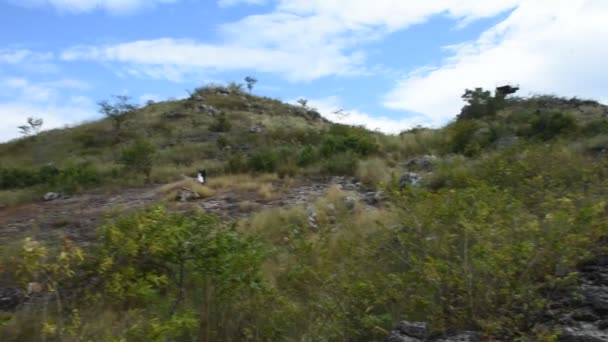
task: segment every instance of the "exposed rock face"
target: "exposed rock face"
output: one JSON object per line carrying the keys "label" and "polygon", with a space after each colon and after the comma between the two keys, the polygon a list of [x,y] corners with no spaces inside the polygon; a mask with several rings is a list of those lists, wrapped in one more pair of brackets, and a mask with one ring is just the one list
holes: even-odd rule
{"label": "exposed rock face", "polygon": [[258,125],[254,125],[254,126],[249,127],[248,132],[251,133],[262,133],[264,130],[262,126]]}
{"label": "exposed rock face", "polygon": [[307,215],[309,226],[312,230],[318,230],[319,227],[318,226],[317,215],[313,207],[312,206],[308,206],[307,209]]}
{"label": "exposed rock face", "polygon": [[181,188],[177,191],[176,200],[182,202],[186,202],[196,200],[200,198],[199,194],[189,189],[185,188]]}
{"label": "exposed rock face", "polygon": [[429,338],[428,330],[426,323],[420,322],[416,322],[400,321],[388,337],[387,342],[419,342],[423,341],[440,342],[483,342],[483,337],[480,333],[467,331],[451,335],[433,338]]}
{"label": "exposed rock face", "polygon": [[409,169],[421,170],[428,171],[432,170],[433,166],[437,163],[438,159],[435,155],[423,155],[418,157],[411,159],[401,165]]}
{"label": "exposed rock face", "polygon": [[61,194],[54,192],[48,192],[43,196],[43,200],[46,201],[52,201],[57,199],[61,197]]}
{"label": "exposed rock face", "polygon": [[356,200],[354,197],[350,196],[346,196],[344,199],[344,203],[346,208],[349,210],[355,209],[354,208],[356,204]]}
{"label": "exposed rock face", "polygon": [[379,204],[385,200],[386,199],[386,195],[384,191],[380,190],[379,191],[375,191],[369,192],[365,194],[364,201],[369,205],[370,205],[374,206]]}
{"label": "exposed rock face", "polygon": [[544,316],[546,320],[539,325],[562,331],[559,341],[585,342],[608,341],[608,256],[600,256],[580,266],[578,275],[579,283],[576,289],[570,293],[559,293],[550,303]]}
{"label": "exposed rock face", "polygon": [[11,287],[5,288],[0,288],[0,311],[11,311],[17,308],[25,299],[23,292],[17,288]]}
{"label": "exposed rock face", "polygon": [[389,342],[410,342],[423,341],[427,338],[428,334],[427,328],[427,324],[422,322],[415,322],[401,321],[395,328],[391,333],[387,340]]}
{"label": "exposed rock face", "polygon": [[404,172],[400,177],[399,181],[400,189],[402,189],[409,185],[413,187],[419,186],[421,183],[422,179],[420,175],[416,173],[410,172]]}
{"label": "exposed rock face", "polygon": [[211,116],[216,116],[218,113],[219,115],[219,110],[218,110],[214,107],[213,106],[202,103],[201,103],[197,105],[197,110],[201,113],[205,113]]}

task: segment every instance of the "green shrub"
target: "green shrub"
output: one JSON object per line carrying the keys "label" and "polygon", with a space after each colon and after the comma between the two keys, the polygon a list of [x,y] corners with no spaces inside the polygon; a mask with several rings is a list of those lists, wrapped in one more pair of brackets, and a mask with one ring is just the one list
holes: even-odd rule
{"label": "green shrub", "polygon": [[248,170],[255,172],[267,172],[271,173],[276,171],[277,167],[279,164],[279,156],[276,150],[267,149],[267,150],[258,151],[250,156],[247,162]]}
{"label": "green shrub", "polygon": [[548,140],[560,135],[568,133],[575,133],[577,130],[577,124],[575,118],[571,115],[558,112],[559,113],[540,112],[533,117],[528,134],[529,136],[538,138],[542,140]]}
{"label": "green shrub", "polygon": [[119,161],[128,172],[143,174],[146,178],[147,181],[149,181],[155,157],[156,157],[156,151],[153,145],[151,145],[148,141],[139,139],[127,147],[123,149],[119,158]]}
{"label": "green shrub", "polygon": [[227,118],[226,114],[222,112],[216,117],[215,121],[210,124],[209,126],[209,130],[213,132],[226,132],[230,131],[231,127],[231,123],[230,122]]}
{"label": "green shrub", "polygon": [[337,154],[330,158],[322,160],[322,172],[329,175],[354,175],[357,169],[358,157],[356,154],[351,151]]}

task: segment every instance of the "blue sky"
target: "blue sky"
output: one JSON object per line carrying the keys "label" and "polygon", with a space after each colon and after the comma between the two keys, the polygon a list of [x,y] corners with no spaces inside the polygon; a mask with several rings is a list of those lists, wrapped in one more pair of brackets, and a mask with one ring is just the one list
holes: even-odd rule
{"label": "blue sky", "polygon": [[[453,118],[461,106],[460,96],[467,87],[481,86],[491,88],[504,83],[520,84],[523,95],[542,93],[593,98],[605,102],[608,98],[608,70],[605,61],[608,56],[608,2],[603,0],[458,0],[218,0],[0,0],[0,142],[18,136],[16,127],[32,115],[43,118],[47,128],[59,127],[97,118],[96,102],[115,94],[128,94],[136,102],[185,97],[189,90],[204,84],[238,81],[249,75],[260,79],[253,92],[291,102],[303,97],[330,119],[393,133],[418,124],[436,126],[444,124]],[[338,119],[331,113],[339,107],[350,115]]]}

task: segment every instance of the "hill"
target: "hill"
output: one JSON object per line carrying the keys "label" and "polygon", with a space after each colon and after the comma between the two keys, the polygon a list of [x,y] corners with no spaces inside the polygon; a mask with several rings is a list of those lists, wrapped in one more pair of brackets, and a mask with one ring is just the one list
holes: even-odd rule
{"label": "hill", "polygon": [[[124,101],[105,102],[106,113],[120,115],[120,123],[112,118],[37,135],[0,145],[2,198],[6,207],[0,213],[2,261],[0,335],[4,340],[255,341],[300,340],[322,341],[523,340],[605,340],[607,284],[604,276],[608,215],[605,199],[608,194],[608,108],[594,101],[543,96],[521,98],[477,88],[464,92],[465,107],[454,121],[439,129],[418,127],[393,136],[328,122],[307,106],[294,106],[215,85],[196,90],[189,99],[150,104],[137,110]],[[201,167],[209,170],[209,183],[202,187],[187,177]],[[60,197],[44,203],[40,198],[47,190],[60,193]]]}

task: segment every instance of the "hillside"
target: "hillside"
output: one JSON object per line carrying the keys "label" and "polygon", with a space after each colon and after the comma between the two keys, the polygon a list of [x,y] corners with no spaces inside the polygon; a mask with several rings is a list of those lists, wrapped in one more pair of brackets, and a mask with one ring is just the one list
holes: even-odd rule
{"label": "hillside", "polygon": [[[200,87],[187,99],[132,107],[124,98],[102,104],[108,118],[69,128],[48,131],[0,145],[0,270],[0,335],[3,341],[69,341],[92,340],[153,341],[482,341],[606,341],[608,286],[606,271],[608,213],[605,200],[608,194],[608,107],[594,101],[544,96],[526,98],[480,89],[467,90],[463,96],[465,106],[455,120],[439,130],[419,127],[392,136],[326,121],[313,109],[252,95],[232,85]],[[208,170],[208,184],[198,185],[191,179],[199,168]],[[57,195],[42,201],[48,191]]]}

